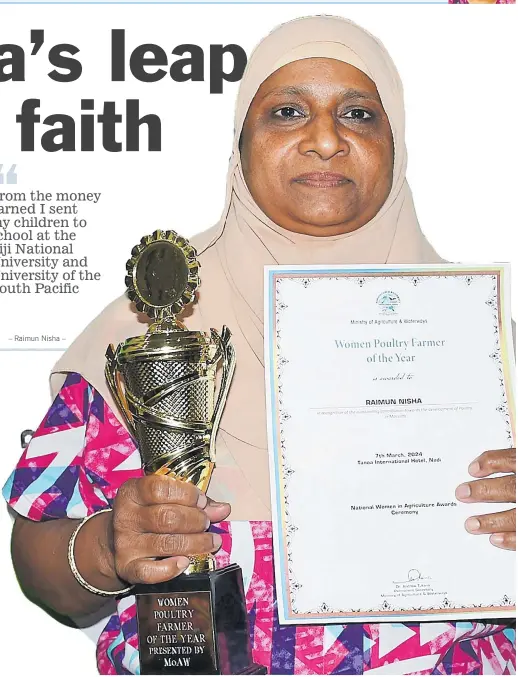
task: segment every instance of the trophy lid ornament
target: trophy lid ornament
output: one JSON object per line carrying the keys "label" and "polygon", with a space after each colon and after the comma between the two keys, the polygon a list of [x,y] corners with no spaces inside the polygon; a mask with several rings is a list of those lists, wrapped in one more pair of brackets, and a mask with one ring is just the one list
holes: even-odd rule
{"label": "trophy lid ornament", "polygon": [[150,235],[143,237],[140,243],[132,249],[132,255],[126,264],[127,274],[125,280],[128,297],[135,302],[138,311],[157,321],[170,320],[177,324],[176,316],[188,305],[195,300],[195,293],[199,285],[199,263],[196,258],[196,251],[187,240],[171,230],[156,230]]}

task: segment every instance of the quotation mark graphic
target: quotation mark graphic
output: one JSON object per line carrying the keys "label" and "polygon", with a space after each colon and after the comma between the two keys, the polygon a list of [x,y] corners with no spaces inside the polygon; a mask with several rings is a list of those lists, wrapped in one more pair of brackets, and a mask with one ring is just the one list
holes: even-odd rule
{"label": "quotation mark graphic", "polygon": [[[16,164],[11,165],[10,169],[6,172],[2,171],[4,165],[0,164],[0,184],[17,184],[17,181]],[[5,181],[4,179],[5,176]]]}

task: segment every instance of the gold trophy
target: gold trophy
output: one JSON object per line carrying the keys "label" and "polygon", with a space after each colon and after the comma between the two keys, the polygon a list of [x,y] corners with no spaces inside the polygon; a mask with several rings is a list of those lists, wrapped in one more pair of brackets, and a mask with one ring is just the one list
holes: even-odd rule
{"label": "gold trophy", "polygon": [[[153,322],[144,336],[129,338],[115,348],[112,344],[107,348],[106,380],[139,449],[145,472],[164,475],[194,484],[205,493],[216,461],[215,439],[235,367],[235,355],[228,328],[224,326],[220,334],[212,328],[209,335],[200,331],[188,331],[176,316],[194,300],[199,281],[199,266],[194,248],[175,232],[157,230],[134,247],[127,265],[126,287],[129,298],[135,302],[137,310],[149,316]],[[183,574],[163,584],[136,586],[137,611],[141,674],[266,674],[264,667],[253,664],[241,569],[235,564],[217,570],[213,555],[189,557],[191,564]],[[216,372],[219,365],[222,369],[219,389],[216,395]]]}

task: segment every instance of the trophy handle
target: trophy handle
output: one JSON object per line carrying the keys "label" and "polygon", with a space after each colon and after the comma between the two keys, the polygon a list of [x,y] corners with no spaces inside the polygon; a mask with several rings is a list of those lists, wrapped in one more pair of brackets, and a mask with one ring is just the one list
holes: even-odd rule
{"label": "trophy handle", "polygon": [[118,367],[117,359],[113,344],[109,344],[105,354],[106,358],[105,377],[110,391],[124,419],[130,433],[135,437],[135,433],[132,416],[126,398],[124,384],[121,374]]}
{"label": "trophy handle", "polygon": [[211,422],[211,429],[209,445],[209,457],[212,462],[216,462],[216,452],[215,447],[216,437],[225,404],[236,365],[235,350],[230,340],[231,333],[227,326],[223,326],[220,336],[216,330],[211,329],[211,335],[213,339],[218,345],[219,349],[219,353],[222,357],[222,378]]}

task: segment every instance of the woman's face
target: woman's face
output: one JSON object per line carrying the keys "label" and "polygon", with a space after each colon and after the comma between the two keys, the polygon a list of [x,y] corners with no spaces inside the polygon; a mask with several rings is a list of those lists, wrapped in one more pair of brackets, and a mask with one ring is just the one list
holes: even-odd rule
{"label": "woman's face", "polygon": [[277,70],[262,83],[251,104],[244,124],[241,142],[241,155],[244,178],[256,203],[271,220],[285,229],[314,236],[330,236],[350,232],[364,225],[375,216],[388,197],[392,185],[393,165],[393,146],[391,129],[375,85],[369,77],[354,67],[338,60],[323,58],[312,58],[293,62]]}

